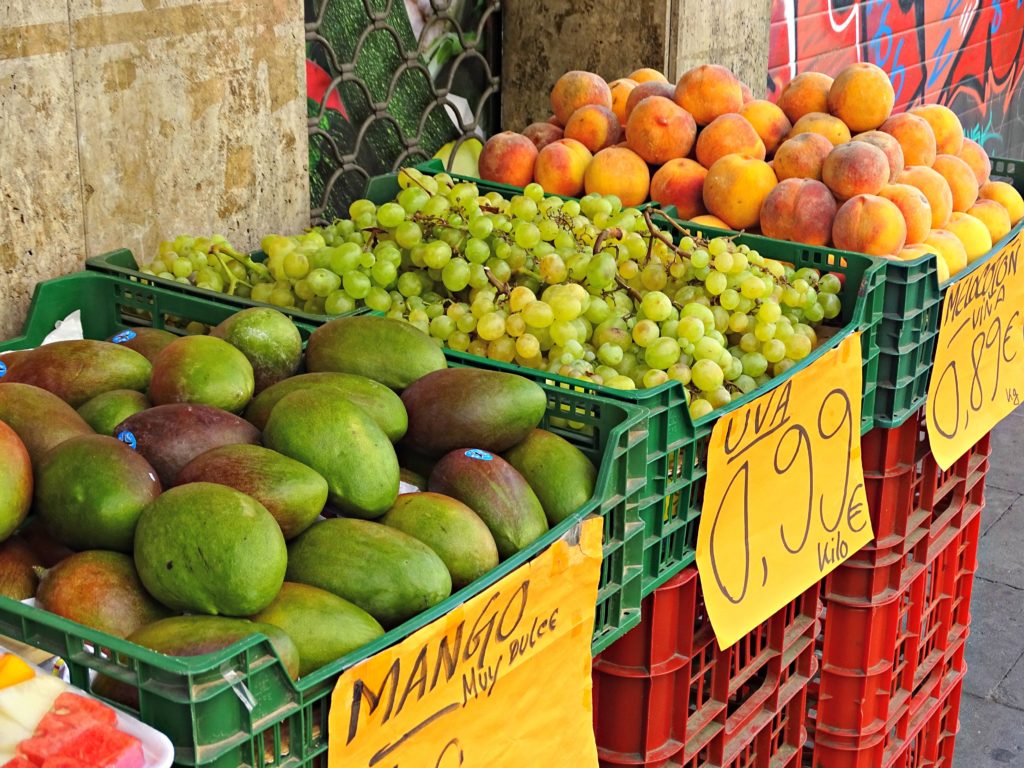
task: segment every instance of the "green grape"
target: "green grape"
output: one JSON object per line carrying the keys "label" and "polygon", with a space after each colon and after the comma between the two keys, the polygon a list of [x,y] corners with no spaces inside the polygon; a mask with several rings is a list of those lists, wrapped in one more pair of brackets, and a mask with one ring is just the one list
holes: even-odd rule
{"label": "green grape", "polygon": [[721,307],[729,311],[734,311],[739,305],[740,299],[740,295],[734,288],[727,288],[720,293],[719,300]]}
{"label": "green grape", "polygon": [[706,401],[710,404],[712,408],[720,408],[732,401],[732,395],[728,389],[723,386],[719,386],[706,394]]}
{"label": "green grape", "polygon": [[530,288],[523,286],[517,286],[510,291],[509,302],[510,309],[514,312],[519,312],[536,299],[534,292]]}
{"label": "green grape", "polygon": [[606,365],[613,367],[617,366],[623,360],[623,350],[620,346],[606,342],[599,347],[597,353],[597,359]]}
{"label": "green grape", "polygon": [[743,334],[749,329],[751,321],[749,315],[744,313],[736,312],[729,316],[728,326],[730,332],[735,333]]}
{"label": "green grape", "polygon": [[[483,240],[475,238],[470,238],[467,242],[463,250],[466,259],[473,263],[484,264],[491,256],[491,249],[487,242]],[[507,258],[511,249],[505,244],[506,248],[496,249],[495,255],[502,259],[501,251],[505,253],[504,258]]]}
{"label": "green grape", "polygon": [[718,359],[725,350],[723,345],[709,334],[703,337],[695,343],[693,357],[698,360],[707,359],[714,360]]}
{"label": "green grape", "polygon": [[764,355],[758,351],[751,351],[744,354],[740,359],[742,367],[742,373],[750,377],[755,378],[763,374],[767,369],[768,365],[768,361]]}
{"label": "green grape", "polygon": [[822,308],[823,314],[823,318],[828,319],[833,319],[839,315],[841,311],[841,303],[838,297],[832,293],[819,293],[818,298],[818,303]]}
{"label": "green grape", "polygon": [[542,186],[538,183],[534,182],[534,183],[527,184],[523,191],[523,193],[526,197],[535,202],[540,202],[544,197],[544,191]]}
{"label": "green grape", "polygon": [[477,323],[477,318],[473,313],[468,313],[456,319],[458,330],[468,334],[476,330]]}
{"label": "green grape", "polygon": [[550,325],[549,331],[554,342],[560,346],[564,346],[568,342],[577,339],[577,327],[570,321],[565,321],[555,320]]}
{"label": "green grape", "polygon": [[660,291],[651,291],[644,295],[640,307],[642,311],[647,318],[656,322],[661,322],[668,319],[671,315],[673,311],[672,303],[668,296]]}
{"label": "green grape", "polygon": [[401,205],[397,203],[384,203],[377,211],[377,220],[381,227],[392,229],[396,227],[406,219],[406,209]]}
{"label": "green grape", "polygon": [[410,221],[405,221],[398,225],[395,230],[394,237],[395,241],[401,248],[408,249],[418,244],[422,241],[422,230],[416,222]]}
{"label": "green grape", "polygon": [[514,313],[506,318],[505,323],[505,331],[507,335],[513,338],[517,338],[526,332],[526,323],[521,314]]}
{"label": "green grape", "polygon": [[691,317],[695,318],[701,321],[706,331],[715,328],[715,318],[713,313],[709,307],[695,301],[686,304],[680,313],[680,318]]}
{"label": "green grape", "polygon": [[429,241],[424,247],[423,259],[426,266],[435,269],[442,269],[449,261],[452,257],[452,247],[447,243],[441,240]]}
{"label": "green grape", "polygon": [[548,302],[556,321],[570,321],[574,320],[581,315],[583,310],[581,303],[575,296],[565,293],[559,293],[550,298]]}
{"label": "green grape", "polygon": [[701,398],[693,400],[688,407],[692,421],[696,421],[708,415],[713,412],[714,408],[708,400]]}
{"label": "green grape", "polygon": [[715,362],[705,359],[695,361],[691,369],[692,384],[703,392],[709,392],[714,390],[723,385],[724,379],[724,373],[721,367]]}
{"label": "green grape", "polygon": [[500,312],[488,312],[479,318],[477,325],[477,333],[482,340],[491,341],[500,338],[505,335],[505,318]]}
{"label": "green grape", "polygon": [[842,284],[838,276],[832,273],[828,273],[820,278],[818,285],[819,293],[835,295],[839,294],[842,288]]}
{"label": "green grape", "polygon": [[645,388],[653,388],[661,385],[665,383],[669,380],[668,374],[662,370],[652,368],[645,372],[642,378],[642,383]]}
{"label": "green grape", "polygon": [[290,279],[297,280],[306,276],[309,271],[309,261],[306,255],[299,251],[293,251],[284,258],[283,266],[285,274]]}
{"label": "green grape", "polygon": [[634,380],[624,375],[616,375],[605,381],[605,386],[622,390],[632,390],[636,389],[636,384]]}
{"label": "green grape", "polygon": [[363,299],[367,296],[372,286],[372,284],[369,277],[361,272],[355,271],[351,271],[342,276],[342,285],[346,293],[354,299],[358,300]]}
{"label": "green grape", "polygon": [[389,287],[394,284],[397,278],[397,270],[396,265],[388,261],[379,261],[371,268],[370,275],[374,283],[378,286],[385,288]]}
{"label": "green grape", "polygon": [[542,280],[549,284],[555,284],[562,283],[568,277],[568,271],[562,258],[557,253],[552,253],[542,258],[538,266],[539,272]]}
{"label": "green grape", "polygon": [[754,335],[760,342],[766,342],[774,339],[776,330],[776,324],[774,323],[757,322],[754,329]]}
{"label": "green grape", "polygon": [[470,265],[464,260],[460,258],[453,258],[446,264],[442,270],[442,282],[447,289],[452,292],[458,292],[466,288],[469,283],[471,272]]}
{"label": "green grape", "polygon": [[375,311],[386,312],[392,307],[392,297],[385,289],[375,286],[370,289],[364,300],[366,306]]}
{"label": "green grape", "polygon": [[705,335],[705,327],[703,322],[698,318],[691,315],[681,318],[677,328],[677,338],[696,343]]}
{"label": "green grape", "polygon": [[784,341],[786,356],[796,361],[802,360],[808,356],[812,350],[812,344],[810,339],[802,334],[794,333]]}
{"label": "green grape", "polygon": [[667,371],[669,379],[679,382],[685,386],[691,382],[691,370],[688,364],[680,362],[671,366]]}
{"label": "green grape", "polygon": [[813,304],[805,308],[804,313],[805,318],[811,323],[818,323],[822,321],[825,316],[824,307],[816,301]]}
{"label": "green grape", "polygon": [[431,319],[429,329],[430,335],[445,341],[457,330],[455,321],[452,318],[442,315]]}
{"label": "green grape", "polygon": [[533,221],[536,217],[538,213],[538,208],[536,202],[529,197],[521,196],[517,196],[512,198],[509,204],[508,211],[511,216],[518,219],[529,222]]}
{"label": "green grape", "polygon": [[643,269],[640,275],[640,281],[644,288],[650,291],[659,291],[665,287],[667,283],[667,275],[663,266],[657,263],[652,263]]}
{"label": "green grape", "polygon": [[417,275],[411,272],[407,272],[402,274],[398,277],[397,284],[398,291],[406,298],[420,295],[423,291],[423,286]]}
{"label": "green grape", "polygon": [[787,307],[799,307],[802,303],[802,293],[792,286],[786,286],[783,290],[780,299],[783,304]]}
{"label": "green grape", "polygon": [[762,348],[762,354],[769,363],[777,363],[783,359],[786,355],[786,344],[776,339],[772,339],[763,343]]}
{"label": "green grape", "polygon": [[470,219],[467,229],[472,238],[484,240],[490,236],[494,229],[494,223],[490,216],[483,214]]}
{"label": "green grape", "polygon": [[525,333],[516,339],[515,346],[517,355],[522,358],[527,359],[531,359],[537,357],[541,352],[539,340],[533,334]]}
{"label": "green grape", "polygon": [[707,250],[700,248],[691,253],[690,259],[692,267],[696,269],[703,269],[708,267],[710,263],[710,256]]}
{"label": "green grape", "polygon": [[647,364],[654,369],[666,370],[678,361],[681,354],[681,350],[679,344],[674,338],[660,337],[646,347],[644,358]]}
{"label": "green grape", "polygon": [[635,343],[641,347],[646,347],[654,342],[660,335],[660,329],[657,324],[651,320],[641,320],[634,325],[632,332],[632,337]]}
{"label": "green grape", "polygon": [[279,287],[275,287],[272,292],[269,299],[269,303],[284,308],[294,306],[295,302],[295,297],[290,289]]}
{"label": "green grape", "polygon": [[332,250],[329,261],[330,270],[341,276],[357,267],[361,253],[360,247],[353,243],[345,243]]}
{"label": "green grape", "polygon": [[193,271],[193,266],[190,260],[186,258],[179,258],[174,260],[171,270],[172,275],[177,278],[187,278]]}
{"label": "green grape", "polygon": [[512,273],[511,268],[507,262],[496,259],[493,259],[488,262],[488,267],[491,271],[493,275],[498,281],[505,282],[510,280]]}
{"label": "green grape", "polygon": [[780,305],[774,302],[766,301],[760,305],[756,315],[759,322],[770,323],[775,323],[781,318],[782,312]]}
{"label": "green grape", "polygon": [[300,300],[304,302],[312,299],[315,295],[307,280],[302,279],[295,282],[292,288],[296,297]]}
{"label": "green grape", "polygon": [[[397,201],[403,210],[403,219],[405,213],[412,214],[419,212],[423,208],[430,198],[430,195],[424,190],[418,187],[413,186],[403,190],[397,197]],[[389,227],[398,225],[397,223],[393,225],[385,224],[382,219],[382,224]]]}
{"label": "green grape", "polygon": [[254,301],[265,303],[269,303],[271,294],[274,289],[274,284],[270,283],[260,283],[252,287],[250,298]]}
{"label": "green grape", "polygon": [[748,394],[756,389],[757,385],[754,378],[746,374],[743,374],[735,379],[734,384],[743,394]]}
{"label": "green grape", "polygon": [[514,340],[506,336],[501,337],[488,343],[486,356],[490,358],[502,362],[510,363],[514,360],[516,353],[516,346]]}

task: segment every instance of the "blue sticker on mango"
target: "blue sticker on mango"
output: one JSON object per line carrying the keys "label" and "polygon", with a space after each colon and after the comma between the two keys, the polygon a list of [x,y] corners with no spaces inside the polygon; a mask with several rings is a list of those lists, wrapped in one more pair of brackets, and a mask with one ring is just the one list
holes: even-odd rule
{"label": "blue sticker on mango", "polygon": [[6,374],[8,369],[7,366],[4,362],[0,361],[0,378],[4,377]]}
{"label": "blue sticker on mango", "polygon": [[494,457],[489,453],[479,449],[472,449],[465,451],[464,455],[470,458],[487,461],[491,461]]}
{"label": "blue sticker on mango", "polygon": [[118,433],[117,438],[120,441],[124,443],[134,450],[137,448],[137,440],[134,434],[131,431],[125,430]]}
{"label": "blue sticker on mango", "polygon": [[119,332],[111,338],[112,343],[122,344],[135,338],[138,334],[134,331],[129,329]]}

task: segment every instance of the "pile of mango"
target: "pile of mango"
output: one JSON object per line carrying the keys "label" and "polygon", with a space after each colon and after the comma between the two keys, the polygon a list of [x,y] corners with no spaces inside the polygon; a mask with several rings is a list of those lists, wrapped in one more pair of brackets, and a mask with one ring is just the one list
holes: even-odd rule
{"label": "pile of mango", "polygon": [[[126,329],[108,339],[65,341],[0,356],[0,593],[17,601],[34,597],[39,608],[168,655],[193,655],[218,650],[256,632],[268,636],[292,676],[307,674],[374,640],[489,572],[580,508],[593,495],[597,472],[589,458],[569,441],[539,427],[549,408],[543,388],[520,376],[469,368],[449,368],[437,342],[406,322],[375,316],[339,318],[313,331],[304,350],[299,332],[287,317],[272,308],[252,308],[231,316],[206,335],[179,336],[153,328]],[[135,690],[100,676],[93,689],[131,705]]]}

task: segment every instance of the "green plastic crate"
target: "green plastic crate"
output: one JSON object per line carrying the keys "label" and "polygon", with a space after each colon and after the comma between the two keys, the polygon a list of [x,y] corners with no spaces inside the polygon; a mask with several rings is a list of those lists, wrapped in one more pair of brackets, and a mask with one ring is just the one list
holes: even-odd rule
{"label": "green plastic crate", "polygon": [[[383,638],[295,682],[289,679],[268,641],[251,637],[215,654],[181,659],[162,655],[7,598],[0,598],[0,634],[52,653],[67,661],[74,685],[90,690],[90,671],[101,672],[134,687],[139,693],[139,718],[168,735],[176,747],[176,765],[231,768],[243,765],[308,767],[326,760],[328,709],[335,682],[343,670],[393,644],[450,611],[540,553],[590,514],[604,519],[604,549],[592,646],[595,654],[640,622],[644,526],[638,513],[643,502],[648,416],[643,407],[548,386],[548,408],[543,425],[574,443],[599,466],[596,493],[585,506],[538,541],[437,606],[387,633]],[[0,345],[0,352],[37,346],[56,323],[78,308],[87,338],[105,338],[129,325],[160,325],[169,316],[211,325],[236,312],[237,308],[148,285],[128,284],[98,272],[84,272],[38,284],[24,335]]]}

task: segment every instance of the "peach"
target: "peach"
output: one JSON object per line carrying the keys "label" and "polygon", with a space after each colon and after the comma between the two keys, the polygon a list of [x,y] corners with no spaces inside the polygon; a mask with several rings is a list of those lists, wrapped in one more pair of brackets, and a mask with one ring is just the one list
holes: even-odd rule
{"label": "peach", "polygon": [[879,130],[892,136],[900,143],[903,153],[905,166],[922,166],[931,167],[937,154],[935,134],[927,120],[922,117],[908,113],[901,113],[891,117],[883,123]]}
{"label": "peach", "polygon": [[579,196],[583,193],[585,173],[592,159],[591,152],[581,143],[570,138],[564,138],[556,141],[542,148],[539,152],[535,164],[534,179],[547,193],[573,197]]}
{"label": "peach", "polygon": [[731,113],[717,117],[701,131],[696,143],[696,156],[699,163],[707,169],[720,158],[728,154],[741,154],[763,160],[766,156],[766,147],[752,124],[740,115]]}
{"label": "peach", "polygon": [[886,72],[876,65],[865,62],[857,62],[846,67],[837,75],[829,90],[827,101],[829,112],[844,121],[851,131],[858,132],[875,130],[889,118],[895,101],[895,93],[891,82]]}
{"label": "peach", "polygon": [[631,79],[624,78],[611,82],[610,87],[612,94],[612,109],[619,121],[621,125],[625,125],[627,117],[626,108],[627,101],[630,94],[639,84]]}
{"label": "peach", "polygon": [[564,124],[553,114],[548,117],[547,122],[560,128],[564,128]]}
{"label": "peach", "polygon": [[826,113],[813,112],[802,116],[794,123],[788,137],[789,138],[805,132],[817,133],[826,137],[834,146],[851,141],[851,135],[849,129],[840,119]]}
{"label": "peach", "polygon": [[765,199],[778,182],[770,166],[762,160],[731,153],[717,160],[708,171],[703,190],[704,203],[709,212],[727,224],[730,229],[747,229],[759,224],[760,210]]}
{"label": "peach", "polygon": [[948,182],[937,172],[933,169],[921,166],[910,166],[905,169],[898,179],[898,184],[908,184],[917,188],[925,195],[931,208],[932,218],[931,229],[938,229],[944,226],[952,213],[952,194]]}
{"label": "peach", "polygon": [[745,102],[739,113],[754,127],[765,146],[767,154],[771,155],[785,139],[792,127],[790,121],[779,107],[771,102],[766,100],[755,99]]}
{"label": "peach", "polygon": [[911,109],[910,113],[926,120],[931,126],[935,136],[937,153],[957,155],[962,148],[964,137],[963,127],[957,115],[947,107],[939,104],[930,104]]}
{"label": "peach", "polygon": [[992,250],[993,242],[987,227],[978,219],[966,213],[960,212],[954,212],[945,228],[959,239],[963,245],[967,256],[968,263],[972,263]]}
{"label": "peach", "polygon": [[562,138],[564,134],[562,128],[547,122],[536,122],[531,124],[523,131],[523,135],[530,139],[535,145],[538,150],[549,144]]}
{"label": "peach", "polygon": [[751,90],[747,84],[741,81],[740,85],[741,89],[743,103],[746,104],[755,99]]}
{"label": "peach", "polygon": [[979,185],[972,169],[965,161],[954,155],[938,154],[932,168],[945,178],[951,190],[954,211],[965,212],[974,204],[978,197]]}
{"label": "peach", "polygon": [[898,259],[905,260],[914,260],[933,253],[933,249],[920,244],[906,246],[896,255]]}
{"label": "peach", "polygon": [[537,147],[531,139],[521,134],[506,131],[489,138],[481,152],[478,165],[480,176],[483,179],[525,188],[533,179],[534,166],[538,153]]}
{"label": "peach", "polygon": [[778,105],[793,124],[805,115],[811,113],[828,113],[828,95],[834,81],[831,77],[819,72],[805,72],[797,76],[784,86],[777,100]]}
{"label": "peach", "polygon": [[840,202],[862,194],[875,195],[889,182],[889,165],[885,153],[877,147],[866,142],[849,142],[835,147],[824,161],[822,172],[822,180],[835,195]]}
{"label": "peach", "polygon": [[982,222],[989,231],[993,243],[997,243],[1011,231],[1012,227],[1009,215],[1002,205],[993,200],[980,199],[966,212]]}
{"label": "peach", "polygon": [[695,161],[687,158],[678,158],[669,161],[656,171],[651,180],[650,199],[664,206],[672,205],[676,207],[679,217],[685,219],[691,219],[706,212],[703,200],[703,188],[707,170]]}
{"label": "peach", "polygon": [[585,174],[584,185],[587,194],[616,195],[624,206],[635,206],[647,201],[650,181],[650,172],[645,160],[629,148],[611,147],[598,152],[588,166]]}
{"label": "peach", "polygon": [[898,141],[892,135],[875,130],[855,135],[851,141],[864,142],[874,145],[885,153],[890,170],[889,182],[893,184],[905,167],[902,148]]}
{"label": "peach", "polygon": [[898,207],[889,200],[876,195],[862,194],[847,200],[837,211],[833,225],[832,237],[835,248],[878,256],[898,254],[902,249],[906,239],[906,224]]}
{"label": "peach", "polygon": [[1001,204],[1007,212],[1012,226],[1016,226],[1024,217],[1024,199],[1018,191],[1009,183],[1000,181],[989,181],[979,189],[979,198],[993,200]]}
{"label": "peach", "polygon": [[583,106],[594,104],[611,109],[612,105],[611,91],[607,83],[599,76],[593,73],[584,71],[569,71],[559,78],[551,92],[550,98],[553,112],[558,121],[564,126],[575,111]]}
{"label": "peach", "polygon": [[620,122],[612,110],[606,107],[595,105],[587,105],[575,111],[569,119],[565,127],[564,133],[565,137],[577,140],[593,153],[618,143],[621,137],[622,129]]}
{"label": "peach", "polygon": [[653,81],[668,82],[668,79],[658,70],[651,68],[640,68],[629,75],[628,78],[638,83],[648,82]]}
{"label": "peach", "polygon": [[727,230],[731,228],[726,222],[715,216],[710,214],[705,214],[694,217],[691,221],[695,224],[706,227],[713,227]]}
{"label": "peach", "polygon": [[971,139],[965,138],[961,149],[958,156],[970,166],[975,175],[979,186],[985,184],[989,179],[991,171],[991,162],[986,152],[978,143]]}
{"label": "peach", "polygon": [[637,86],[630,92],[627,98],[625,109],[626,121],[622,123],[624,125],[628,122],[628,118],[632,111],[640,101],[653,96],[659,96],[674,101],[675,92],[675,88],[670,84],[657,81],[648,81]]}
{"label": "peach", "polygon": [[907,228],[906,243],[913,244],[922,242],[930,230],[932,223],[932,213],[928,199],[921,190],[916,187],[906,184],[893,184],[885,186],[878,194],[893,202],[903,215]]}
{"label": "peach", "polygon": [[[968,262],[966,251],[960,239],[950,232],[943,229],[933,229],[925,240],[924,245],[930,247],[945,267],[946,279],[956,274],[967,266]],[[942,266],[940,267],[939,282],[944,282]]]}
{"label": "peach", "polygon": [[720,65],[703,65],[687,71],[680,78],[676,86],[675,101],[692,115],[697,124],[703,126],[707,125],[720,115],[738,112],[743,104],[743,96],[740,82],[728,68]]}
{"label": "peach", "polygon": [[825,159],[834,148],[830,140],[818,133],[800,133],[785,141],[777,148],[773,162],[773,167],[780,181],[787,178],[806,178],[820,180]]}
{"label": "peach", "polygon": [[822,182],[810,179],[790,178],[779,183],[766,197],[760,212],[760,223],[763,234],[768,237],[819,246],[828,245],[831,239],[832,226],[837,210],[837,205],[830,191]]}
{"label": "peach", "polygon": [[630,114],[625,133],[628,146],[648,163],[659,165],[676,158],[685,157],[693,147],[696,131],[693,117],[673,101],[662,96],[652,96],[638,103]]}

